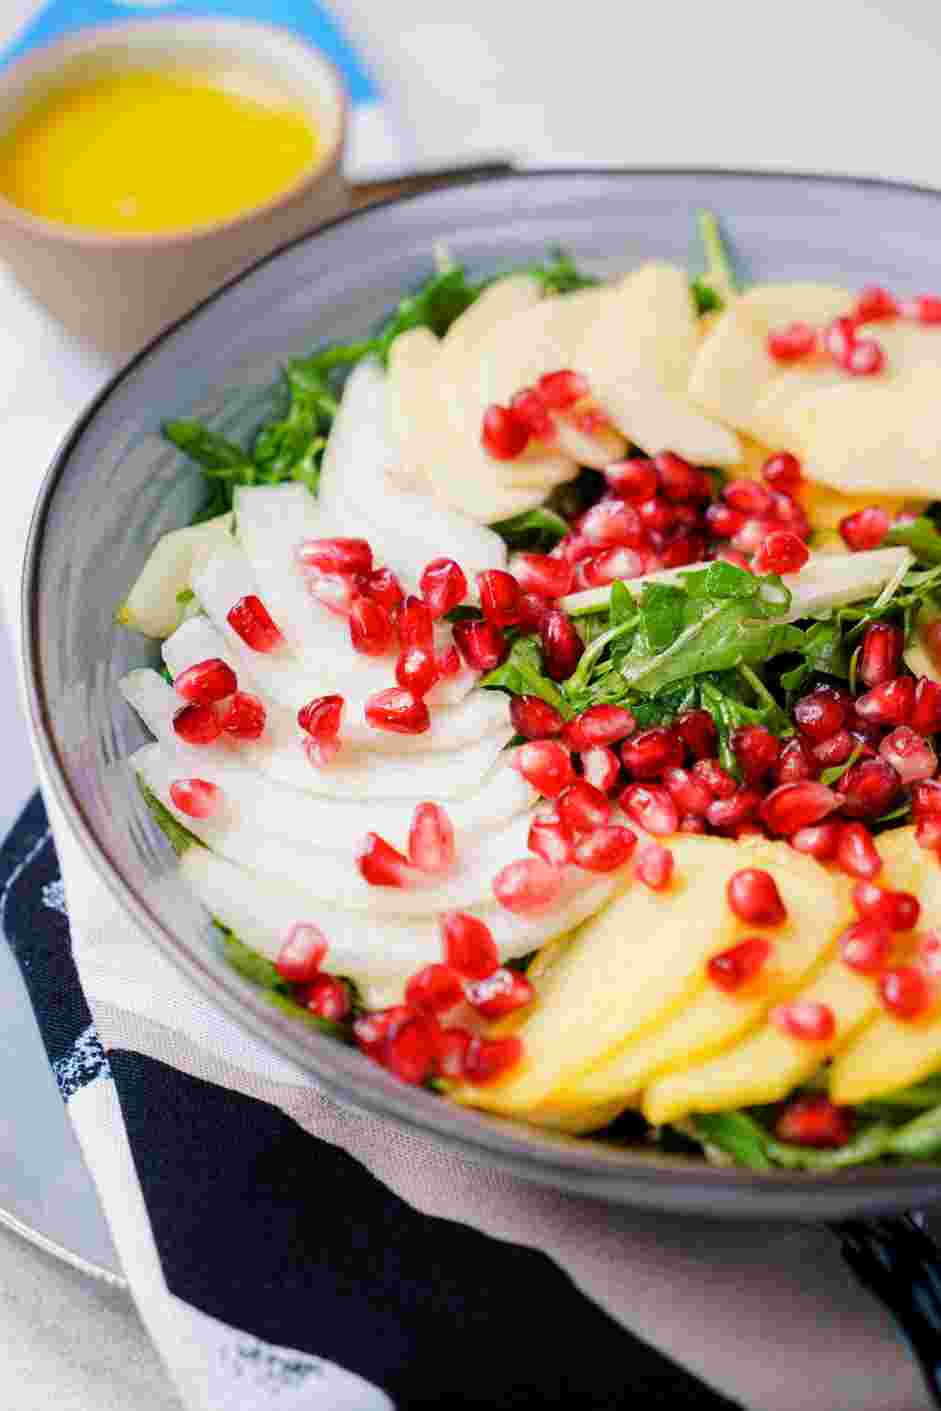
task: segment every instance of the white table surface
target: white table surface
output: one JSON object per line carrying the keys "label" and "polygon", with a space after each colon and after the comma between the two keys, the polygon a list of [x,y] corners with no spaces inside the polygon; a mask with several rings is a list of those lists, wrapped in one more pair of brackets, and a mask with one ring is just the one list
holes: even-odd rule
{"label": "white table surface", "polygon": [[[683,0],[580,0],[569,7],[561,0],[473,0],[332,0],[414,129],[422,160],[432,165],[499,151],[526,165],[578,163],[739,166],[877,175],[941,185],[937,132],[941,94],[941,7],[933,0],[713,0],[709,5]],[[95,1285],[0,1228],[0,1385],[9,1411],[127,1411],[168,1411],[177,1401],[126,1295]],[[106,370],[73,347],[23,298],[0,270],[0,463],[8,476],[28,449],[31,417],[64,427],[91,396]],[[0,728],[4,763],[0,826],[4,832],[33,787],[5,641],[0,642]],[[0,0],[0,45],[36,10],[36,0]]]}

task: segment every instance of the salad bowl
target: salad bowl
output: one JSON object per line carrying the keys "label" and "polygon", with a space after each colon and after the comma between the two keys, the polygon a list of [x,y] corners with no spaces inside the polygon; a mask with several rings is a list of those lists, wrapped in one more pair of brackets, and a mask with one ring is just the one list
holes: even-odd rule
{"label": "salad bowl", "polygon": [[458,1107],[423,1089],[405,1086],[358,1053],[296,1023],[229,966],[204,912],[176,875],[168,849],[122,761],[144,742],[144,732],[121,700],[117,683],[131,670],[158,662],[157,648],[115,622],[115,612],[159,535],[190,522],[205,490],[201,480],[160,434],[164,421],[195,416],[233,439],[245,438],[271,411],[272,387],[284,358],[324,341],[361,339],[402,295],[428,274],[434,247],[444,247],[477,277],[538,259],[556,244],[572,251],[588,272],[611,275],[651,257],[688,264],[693,214],[705,206],[721,212],[739,268],[752,280],[828,279],[855,288],[871,283],[941,287],[941,198],[929,191],[871,181],[706,171],[591,172],[581,170],[511,176],[390,202],[340,220],[264,260],[165,333],[115,378],[72,430],[44,481],[27,548],[23,596],[25,665],[30,708],[51,787],[94,868],[144,934],[229,1015],[307,1071],[335,1098],[427,1133],[476,1160],[548,1185],[629,1205],[737,1218],[830,1220],[930,1204],[941,1195],[941,1167],[929,1164],[812,1172],[744,1170],[611,1140],[572,1137]]}

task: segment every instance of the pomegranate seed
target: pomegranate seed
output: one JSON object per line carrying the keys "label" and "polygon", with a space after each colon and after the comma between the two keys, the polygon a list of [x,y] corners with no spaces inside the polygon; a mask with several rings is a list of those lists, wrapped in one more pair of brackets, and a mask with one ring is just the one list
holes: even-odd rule
{"label": "pomegranate seed", "polygon": [[607,549],[595,555],[579,566],[581,571],[580,576],[586,588],[607,586],[616,581],[630,580],[639,576],[644,572],[644,560],[637,551],[626,546]]}
{"label": "pomegranate seed", "polygon": [[574,567],[566,559],[534,553],[519,553],[513,557],[511,564],[512,573],[523,592],[554,600],[564,596],[571,591],[574,579]]}
{"label": "pomegranate seed", "polygon": [[919,939],[916,951],[918,962],[925,972],[933,981],[937,981],[941,976],[941,935],[936,931],[927,931]]}
{"label": "pomegranate seed", "polygon": [[788,494],[777,490],[772,491],[773,506],[772,515],[778,527],[789,529],[803,539],[807,538],[810,532],[810,525],[807,515],[799,503]]}
{"label": "pomegranate seed", "polygon": [[511,398],[509,410],[525,427],[529,437],[549,441],[555,436],[555,426],[545,402],[535,389],[527,387],[522,389]]}
{"label": "pomegranate seed", "polygon": [[260,699],[248,693],[237,691],[219,713],[219,722],[223,731],[236,738],[253,740],[261,737],[264,732],[266,721],[266,709]]}
{"label": "pomegranate seed", "polygon": [[611,818],[612,806],[607,796],[584,779],[578,779],[560,794],[557,807],[560,819],[574,834],[584,834],[607,824]]}
{"label": "pomegranate seed", "polygon": [[882,542],[890,527],[889,515],[881,507],[871,506],[845,517],[839,521],[839,531],[848,548],[853,551],[860,551],[878,548]]}
{"label": "pomegranate seed", "polygon": [[819,688],[797,701],[793,710],[794,719],[802,734],[814,744],[820,743],[839,731],[845,725],[848,713],[846,698],[842,694],[827,688]]}
{"label": "pomegranate seed", "polygon": [[836,854],[836,862],[841,869],[849,875],[866,879],[871,879],[880,873],[882,862],[868,831],[861,822],[847,822],[841,827]]}
{"label": "pomegranate seed", "polygon": [[888,958],[891,948],[891,936],[886,928],[873,919],[864,919],[851,924],[838,939],[843,962],[850,968],[862,974],[875,974],[882,970]]}
{"label": "pomegranate seed", "polygon": [[481,430],[481,443],[488,454],[493,458],[501,461],[515,459],[524,451],[529,440],[529,431],[523,420],[511,409],[492,403],[484,412]]}
{"label": "pomegranate seed", "polygon": [[727,993],[734,993],[752,981],[765,966],[772,953],[772,943],[764,937],[750,937],[711,957],[707,964],[707,975],[712,984]]}
{"label": "pomegranate seed", "polygon": [[642,541],[642,526],[637,510],[620,498],[607,501],[600,501],[587,510],[579,522],[579,532],[589,543],[604,547],[625,545],[636,549]]}
{"label": "pomegranate seed", "polygon": [[637,510],[640,521],[645,530],[663,533],[672,528],[676,520],[676,510],[670,503],[658,495],[639,504]]}
{"label": "pomegranate seed", "polygon": [[329,695],[312,700],[298,712],[297,722],[310,738],[305,744],[309,760],[316,767],[326,767],[339,752],[341,744],[339,734],[344,701],[343,697],[338,695]]}
{"label": "pomegranate seed", "polygon": [[664,771],[663,780],[679,811],[684,815],[704,816],[713,801],[713,795],[705,783],[694,774],[680,767],[672,767]]}
{"label": "pomegranate seed", "polygon": [[575,718],[567,723],[563,732],[563,740],[575,750],[584,750],[596,746],[613,744],[631,734],[636,729],[636,722],[631,712],[624,707],[604,704],[590,707]]}
{"label": "pomegranate seed", "polygon": [[320,975],[305,987],[300,997],[301,1003],[311,1013],[323,1019],[336,1023],[340,1022],[348,1016],[352,1007],[348,986],[340,979],[327,975]]}
{"label": "pomegranate seed", "polygon": [[357,652],[370,656],[381,656],[387,651],[393,640],[394,628],[390,615],[381,604],[366,596],[358,595],[352,599],[350,607],[349,626],[352,645]]}
{"label": "pomegranate seed", "polygon": [[674,868],[674,857],[672,852],[658,843],[649,842],[638,850],[634,863],[634,873],[641,882],[652,890],[657,891],[665,889],[671,881]]}
{"label": "pomegranate seed", "polygon": [[864,636],[858,667],[859,676],[866,686],[872,688],[888,683],[896,677],[901,660],[904,643],[903,633],[899,627],[885,623],[875,623],[868,628]]}
{"label": "pomegranate seed", "polygon": [[774,879],[765,869],[745,868],[734,873],[727,883],[726,894],[730,908],[739,919],[749,924],[775,926],[780,924],[786,919],[787,913]]}
{"label": "pomegranate seed", "polygon": [[493,893],[500,905],[515,914],[526,915],[544,911],[553,905],[558,897],[561,886],[561,875],[558,869],[539,857],[518,860],[507,865],[495,876],[493,883]]}
{"label": "pomegranate seed", "polygon": [[934,750],[928,741],[909,727],[904,725],[896,728],[881,741],[878,752],[893,769],[904,786],[918,781],[931,778],[937,771],[938,760]]}
{"label": "pomegranate seed", "polygon": [[706,820],[713,827],[721,831],[736,830],[753,819],[761,803],[761,796],[752,789],[742,787],[727,799],[715,799],[709,806],[706,812]]}
{"label": "pomegranate seed", "polygon": [[607,825],[596,829],[583,837],[575,844],[574,861],[577,866],[593,872],[606,873],[621,867],[631,855],[637,842],[636,835],[628,828],[618,825]]}
{"label": "pomegranate seed", "polygon": [[766,536],[755,555],[752,567],[756,573],[790,574],[799,572],[809,560],[810,554],[808,547],[798,535],[788,530],[774,530]]}
{"label": "pomegranate seed", "polygon": [[[775,779],[778,784],[793,783],[814,778],[817,771],[817,764],[813,753],[807,742],[796,736],[787,742],[782,749],[775,772]],[[826,743],[826,737],[820,742]]]}
{"label": "pomegranate seed", "polygon": [[915,783],[911,791],[913,817],[917,821],[932,815],[941,815],[941,782],[934,780],[923,780]]}
{"label": "pomegranate seed", "polygon": [[553,706],[536,696],[515,696],[510,701],[510,719],[516,733],[530,740],[536,740],[557,735],[562,731],[564,723],[562,716]]}
{"label": "pomegranate seed", "polygon": [[523,593],[520,600],[520,617],[517,625],[522,635],[536,634],[540,633],[543,619],[550,605],[549,600],[532,593]]}
{"label": "pomegranate seed", "polygon": [[679,827],[681,833],[700,835],[707,833],[707,826],[704,818],[700,816],[692,814],[688,814],[681,817]]}
{"label": "pomegranate seed", "polygon": [[738,785],[735,779],[721,768],[717,759],[708,758],[699,760],[694,764],[691,772],[695,777],[703,782],[714,796],[721,799],[731,798],[737,791]]}
{"label": "pomegranate seed", "polygon": [[721,502],[715,502],[707,507],[704,516],[704,520],[709,533],[716,537],[730,539],[741,531],[745,522],[745,518],[740,512]]}
{"label": "pomegranate seed", "polygon": [[658,489],[659,481],[653,462],[643,459],[629,459],[605,466],[604,475],[609,490],[625,500],[641,503],[654,497]]}
{"label": "pomegranate seed", "polygon": [[437,653],[435,660],[439,679],[444,680],[457,675],[461,668],[461,657],[453,642]]}
{"label": "pomegranate seed", "polygon": [[465,996],[470,1006],[487,1019],[496,1020],[530,1003],[535,995],[532,985],[523,974],[509,968],[499,968],[486,978],[469,982],[464,987]]}
{"label": "pomegranate seed", "polygon": [[931,986],[923,971],[912,965],[903,965],[884,972],[879,981],[879,994],[882,1005],[895,1018],[909,1020],[919,1017],[931,1007],[934,999]]}
{"label": "pomegranate seed", "polygon": [[858,743],[848,730],[843,729],[814,747],[813,756],[818,767],[831,767],[845,763],[851,756]]}
{"label": "pomegranate seed", "polygon": [[754,554],[760,547],[772,526],[768,519],[754,517],[745,520],[742,527],[733,537],[731,541],[731,549],[744,556]]}
{"label": "pomegranate seed", "polygon": [[428,873],[440,873],[451,867],[455,856],[454,829],[450,819],[444,808],[433,802],[426,802],[416,805],[409,833],[408,848],[409,858],[413,865]]}
{"label": "pomegranate seed", "polygon": [[682,742],[668,727],[656,726],[635,734],[623,743],[620,750],[622,762],[636,780],[650,780],[660,777],[666,769],[681,766],[684,756]]}
{"label": "pomegranate seed", "polygon": [[439,679],[439,668],[437,658],[432,650],[417,646],[404,649],[398,657],[395,674],[397,685],[417,697],[424,697],[435,685]]}
{"label": "pomegranate seed", "polygon": [[829,821],[799,829],[787,839],[791,847],[822,862],[832,860],[836,855],[841,827],[838,821]]}
{"label": "pomegranate seed", "polygon": [[780,785],[767,795],[761,807],[761,818],[773,833],[786,836],[816,824],[840,806],[840,796],[823,784],[815,781],[807,780]]}
{"label": "pomegranate seed", "polygon": [[884,758],[862,760],[846,771],[840,781],[840,790],[844,797],[843,812],[849,818],[876,818],[886,811],[898,794],[901,782],[893,766]]}
{"label": "pomegranate seed", "polygon": [[492,569],[479,574],[477,578],[481,609],[485,618],[499,627],[513,625],[518,621],[521,594],[519,584],[511,574],[500,570]]}
{"label": "pomegranate seed", "polygon": [[492,623],[482,620],[467,620],[455,624],[453,630],[455,644],[469,667],[475,670],[485,672],[492,670],[503,661],[509,649],[506,639],[502,631]]}
{"label": "pomegranate seed", "polygon": [[621,806],[630,819],[646,832],[659,836],[664,836],[674,833],[678,828],[679,812],[668,790],[660,785],[635,783],[628,785],[621,795],[620,802]]}
{"label": "pomegranate seed", "polygon": [[446,964],[467,979],[480,979],[492,973],[499,964],[499,954],[489,928],[485,923],[472,915],[461,911],[451,911],[442,914],[440,918],[443,957]]}
{"label": "pomegranate seed", "polygon": [[424,1014],[414,1014],[399,1026],[391,1029],[385,1042],[382,1058],[383,1065],[404,1082],[414,1085],[423,1084],[433,1071],[436,1057],[437,1037],[435,1029]]}
{"label": "pomegranate seed", "polygon": [[538,740],[528,742],[517,749],[512,762],[515,769],[541,794],[548,798],[554,798],[570,785],[575,777],[569,751],[556,740]]}
{"label": "pomegranate seed", "polygon": [[712,716],[704,710],[691,710],[683,713],[676,717],[672,726],[674,732],[680,739],[688,752],[696,760],[714,755],[718,737],[716,726]]}
{"label": "pomegranate seed", "polygon": [[278,973],[290,983],[302,984],[314,980],[319,973],[328,949],[328,942],[320,928],[311,923],[298,922],[291,926],[279,951],[275,963]]}
{"label": "pomegranate seed", "polygon": [[424,967],[409,979],[405,993],[406,1004],[416,1009],[439,1014],[455,1007],[465,996],[460,977],[454,969],[442,963],[433,963]]}
{"label": "pomegranate seed", "polygon": [[400,643],[403,648],[418,647],[430,652],[434,646],[434,620],[427,604],[421,599],[413,595],[409,595],[397,615],[396,621]]}
{"label": "pomegranate seed", "polygon": [[585,378],[570,369],[561,369],[544,375],[539,378],[537,385],[539,394],[545,404],[556,410],[565,410],[589,394],[589,385]]}
{"label": "pomegranate seed", "polygon": [[390,569],[383,567],[363,576],[359,581],[360,591],[384,607],[391,615],[395,614],[401,605],[405,596],[398,579]]}
{"label": "pomegranate seed", "polygon": [[724,501],[734,509],[747,516],[761,516],[769,513],[773,503],[770,490],[756,481],[744,479],[729,481],[723,488],[722,494]]}
{"label": "pomegranate seed", "polygon": [[572,831],[555,810],[550,812],[536,813],[530,827],[527,843],[528,849],[555,867],[563,867],[572,861],[574,846],[574,837]]}
{"label": "pomegranate seed", "polygon": [[470,1083],[481,1086],[497,1081],[520,1062],[524,1052],[522,1040],[515,1036],[508,1036],[496,1039],[472,1038],[467,1050],[464,1065],[464,1075]]}
{"label": "pomegranate seed", "polygon": [[663,547],[660,557],[663,568],[677,568],[701,560],[705,551],[705,539],[701,534],[684,532],[675,534]]}
{"label": "pomegranate seed", "polygon": [[834,361],[845,367],[856,344],[857,330],[854,320],[845,316],[834,319],[828,324],[823,333],[824,348]]}
{"label": "pomegranate seed", "polygon": [[729,741],[746,785],[753,786],[760,784],[777,763],[780,753],[780,744],[776,737],[764,727],[759,725],[745,725],[734,730]]}
{"label": "pomegranate seed", "polygon": [[832,1038],[836,1030],[836,1021],[832,1009],[826,1004],[809,1000],[796,1000],[772,1008],[768,1016],[770,1022],[783,1033],[797,1039],[822,1042]]}
{"label": "pomegranate seed", "polygon": [[187,778],[172,781],[169,790],[171,801],[180,812],[193,819],[206,819],[213,815],[220,805],[222,796],[217,786],[201,778]]}
{"label": "pomegranate seed", "polygon": [[211,658],[192,665],[178,674],[173,683],[175,691],[184,699],[194,704],[211,705],[220,701],[237,690],[237,676],[226,663],[218,658]]}
{"label": "pomegranate seed", "polygon": [[774,490],[792,494],[803,481],[801,464],[797,457],[787,451],[772,456],[764,463],[761,474],[763,478]]}
{"label": "pomegranate seed", "polygon": [[354,854],[358,869],[365,881],[371,885],[401,888],[414,884],[418,879],[418,875],[405,856],[377,834],[369,832],[358,846]]}
{"label": "pomegranate seed", "polygon": [[934,734],[941,731],[941,684],[923,676],[917,679],[913,707],[910,720],[911,726],[922,735]]}
{"label": "pomegranate seed", "polygon": [[419,585],[422,596],[434,618],[439,618],[462,603],[467,594],[467,580],[461,568],[453,559],[439,558],[429,563],[422,572]]}
{"label": "pomegranate seed", "polygon": [[583,775],[586,781],[605,794],[614,788],[620,773],[619,759],[611,749],[601,746],[596,746],[580,753],[580,759]]}
{"label": "pomegranate seed", "polygon": [[788,363],[806,358],[815,351],[817,339],[816,331],[808,323],[795,322],[787,326],[770,332],[767,339],[767,346],[770,356],[779,362]]}
{"label": "pomegranate seed", "polygon": [[894,297],[885,289],[879,286],[866,286],[859,294],[853,316],[854,321],[860,324],[895,318],[899,315],[899,306]]}
{"label": "pomegranate seed", "polygon": [[922,819],[916,823],[915,832],[916,843],[923,849],[933,851],[938,854],[939,861],[941,861],[941,819],[936,814]]}
{"label": "pomegranate seed", "polygon": [[541,640],[545,670],[553,681],[567,680],[574,672],[584,650],[584,645],[571,619],[559,609],[551,608],[544,615],[541,628]]}
{"label": "pomegranate seed", "polygon": [[918,899],[910,893],[889,890],[869,881],[860,881],[853,887],[852,896],[853,905],[859,917],[894,932],[913,930],[919,920],[921,908]]}
{"label": "pomegranate seed", "polygon": [[321,605],[336,616],[348,618],[357,592],[353,577],[335,574],[324,574],[317,572],[309,572],[306,577],[307,590]]}
{"label": "pomegranate seed", "polygon": [[172,723],[174,733],[187,744],[195,746],[208,745],[217,739],[221,732],[221,724],[212,706],[192,703],[184,706],[175,712]]}
{"label": "pomegranate seed", "polygon": [[843,366],[852,376],[872,376],[882,371],[886,364],[886,357],[883,347],[874,339],[863,338],[858,340],[851,349]]}
{"label": "pomegranate seed", "polygon": [[463,1077],[468,1050],[472,1040],[472,1035],[467,1029],[452,1027],[441,1031],[437,1044],[437,1069],[442,1077],[456,1080]]}
{"label": "pomegranate seed", "polygon": [[382,1061],[382,1052],[384,1043],[390,1032],[397,1028],[415,1012],[402,1004],[383,1010],[372,1011],[358,1016],[353,1023],[353,1033],[360,1050],[377,1061]]}
{"label": "pomegranate seed", "polygon": [[941,299],[934,296],[919,296],[900,303],[899,310],[903,317],[917,321],[924,324],[936,324],[941,322]]}
{"label": "pomegranate seed", "polygon": [[269,652],[282,645],[284,640],[280,631],[271,618],[260,599],[255,595],[247,595],[237,601],[227,614],[227,622],[246,645],[253,650],[262,653]]}
{"label": "pomegranate seed", "polygon": [[301,541],[295,552],[297,560],[304,568],[313,568],[322,573],[338,575],[350,575],[369,574],[374,566],[371,546],[365,539],[336,537],[316,540],[310,539]]}
{"label": "pomegranate seed", "polygon": [[821,1094],[802,1097],[792,1100],[778,1118],[775,1125],[775,1135],[781,1141],[814,1148],[839,1148],[845,1146],[853,1135],[854,1125],[854,1115],[851,1109],[834,1105],[827,1097]]}
{"label": "pomegranate seed", "polygon": [[425,702],[408,691],[396,686],[376,693],[367,700],[365,708],[366,722],[376,728],[390,732],[412,735],[426,732],[430,727],[430,713]]}
{"label": "pomegranate seed", "polygon": [[684,460],[671,452],[663,452],[654,457],[654,464],[659,476],[661,491],[672,502],[684,502],[702,498],[702,480],[698,471]]}

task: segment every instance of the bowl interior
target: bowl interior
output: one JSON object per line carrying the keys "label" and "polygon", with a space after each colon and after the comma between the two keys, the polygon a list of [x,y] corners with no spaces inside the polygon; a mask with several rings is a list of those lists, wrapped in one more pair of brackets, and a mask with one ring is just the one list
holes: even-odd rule
{"label": "bowl interior", "polygon": [[225,1009],[311,1072],[339,1098],[432,1131],[480,1161],[500,1164],[535,1180],[627,1203],[741,1216],[818,1218],[914,1204],[941,1196],[938,1169],[860,1170],[817,1177],[718,1169],[594,1141],[575,1141],[462,1110],[397,1083],[359,1055],[299,1028],[270,1007],[222,961],[203,911],[176,879],[171,853],[145,810],[123,760],[146,734],[116,690],[118,679],[131,667],[158,660],[154,645],[115,624],[114,615],[157,537],[186,522],[202,496],[201,479],[158,434],[162,418],[198,413],[233,437],[248,436],[269,408],[280,361],[324,339],[360,336],[407,288],[429,273],[435,241],[477,272],[540,257],[559,243],[595,272],[621,270],[651,256],[688,263],[694,212],[705,205],[720,213],[742,273],[751,279],[828,278],[855,288],[876,281],[905,290],[941,288],[941,200],[929,192],[865,182],[714,173],[581,173],[541,173],[475,184],[380,207],[339,222],[277,254],[217,295],[138,357],[83,416],[48,475],[35,517],[26,568],[24,637],[32,708],[54,787],[91,859],[130,915]]}

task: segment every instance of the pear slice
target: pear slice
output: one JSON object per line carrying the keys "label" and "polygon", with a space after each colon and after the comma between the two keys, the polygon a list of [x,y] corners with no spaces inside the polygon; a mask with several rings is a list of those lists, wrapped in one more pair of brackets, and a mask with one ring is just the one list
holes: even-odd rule
{"label": "pear slice", "polygon": [[890,375],[908,372],[926,365],[941,365],[941,328],[937,325],[923,325],[905,318],[894,321],[879,321],[859,327],[859,336],[872,337],[882,346],[887,358],[887,369]]}
{"label": "pear slice", "polygon": [[595,391],[596,384],[639,366],[647,370],[658,383],[679,398],[685,395],[698,336],[695,311],[686,271],[675,266],[657,261],[643,264],[605,291],[592,319],[571,354],[573,360],[568,365],[585,374]]}
{"label": "pear slice", "polygon": [[177,596],[191,587],[191,578],[195,564],[231,537],[232,513],[225,513],[201,524],[168,532],[158,540],[126,599],[116,614],[118,622],[149,637],[160,639],[168,637],[180,623],[180,606]]}
{"label": "pear slice", "polygon": [[726,427],[708,418],[686,401],[665,388],[648,368],[638,365],[617,376],[599,372],[591,382],[593,394],[609,418],[626,437],[651,457],[668,450],[695,464],[714,466],[736,465],[741,459],[741,447],[735,434]]}

